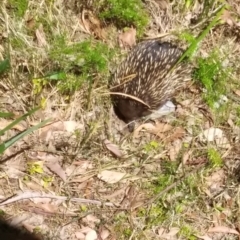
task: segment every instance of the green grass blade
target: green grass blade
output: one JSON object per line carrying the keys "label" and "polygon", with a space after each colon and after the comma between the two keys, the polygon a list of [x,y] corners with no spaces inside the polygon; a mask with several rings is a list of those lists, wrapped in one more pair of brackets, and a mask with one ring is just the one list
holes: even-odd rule
{"label": "green grass blade", "polygon": [[176,64],[180,63],[186,56],[191,57],[196,49],[198,44],[202,41],[212,28],[213,27],[218,23],[219,19],[223,12],[225,8],[225,5],[223,5],[218,11],[216,15],[212,21],[210,23],[202,32],[197,38],[196,41],[192,42],[192,43],[189,47],[184,53],[181,57]]}
{"label": "green grass blade", "polygon": [[4,134],[6,131],[10,130],[10,129],[21,121],[25,119],[29,116],[31,115],[39,109],[40,109],[40,107],[36,107],[38,108],[35,108],[31,110],[27,113],[17,119],[4,128],[5,129],[0,130],[0,136]]}
{"label": "green grass blade", "polygon": [[3,154],[5,150],[11,146],[19,140],[29,134],[45,125],[51,120],[49,119],[48,119],[30,128],[19,134],[8,140],[0,145],[0,154]]}
{"label": "green grass blade", "polygon": [[0,62],[0,75],[7,71],[10,67],[10,63],[9,59],[6,59]]}
{"label": "green grass blade", "polygon": [[14,114],[9,112],[0,112],[0,117],[3,118],[9,118],[14,117]]}

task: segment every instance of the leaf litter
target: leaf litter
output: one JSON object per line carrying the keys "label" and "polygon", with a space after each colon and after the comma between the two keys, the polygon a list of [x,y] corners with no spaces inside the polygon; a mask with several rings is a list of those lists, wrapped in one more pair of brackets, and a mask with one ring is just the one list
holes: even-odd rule
{"label": "leaf litter", "polygon": [[[145,227],[142,220],[145,216],[135,218],[130,213],[130,209],[138,210],[150,193],[145,189],[152,180],[162,176],[165,168],[162,163],[176,162],[177,159],[182,157],[183,163],[190,166],[208,162],[207,157],[200,151],[210,143],[215,143],[219,149],[221,144],[231,147],[226,131],[219,127],[214,127],[209,123],[203,123],[205,119],[198,111],[195,101],[197,97],[193,95],[194,101],[190,97],[177,111],[180,121],[172,123],[172,119],[164,118],[166,122],[145,123],[136,130],[134,143],[125,136],[117,136],[107,137],[98,130],[94,133],[89,131],[91,124],[100,123],[99,126],[104,126],[105,122],[101,120],[102,115],[93,109],[90,119],[83,109],[86,87],[79,91],[79,97],[76,102],[74,111],[77,117],[63,119],[68,104],[58,104],[64,102],[59,96],[55,96],[50,100],[56,103],[46,103],[51,105],[50,109],[57,109],[64,114],[56,114],[59,118],[45,128],[40,129],[35,135],[27,138],[17,146],[19,150],[26,145],[31,147],[31,154],[27,150],[23,153],[8,161],[4,167],[12,164],[14,171],[5,171],[6,182],[2,179],[5,192],[1,193],[4,199],[17,193],[15,197],[1,203],[1,207],[7,207],[16,201],[25,203],[21,210],[54,216],[54,222],[59,220],[64,221],[62,217],[56,220],[58,213],[65,213],[65,217],[71,213],[79,214],[86,210],[93,209],[93,214],[87,213],[87,217],[79,219],[79,225],[69,224],[69,228],[62,227],[61,235],[62,239],[73,236],[79,239],[96,239],[99,234],[104,239],[109,237],[114,240],[113,233],[119,220],[117,213],[113,211],[114,218],[98,208],[89,207],[90,203],[97,206],[107,206],[107,210],[120,205],[126,209],[124,217],[128,217],[138,221],[132,234],[133,238],[139,228]],[[82,12],[81,18],[74,16],[78,21],[74,27],[79,26],[73,30],[72,24],[74,12],[65,16],[60,10],[60,14],[56,19],[59,25],[54,30],[59,31],[58,27],[62,26],[62,31],[80,31],[80,42],[87,34],[97,39],[105,39],[105,31],[101,24],[100,20],[92,11]],[[159,4],[164,17],[154,16],[155,22],[146,34],[151,36],[151,30],[156,35],[160,28],[164,32],[175,27],[174,22],[183,22],[183,26],[192,17],[192,13],[188,13],[188,19],[183,20],[181,14],[177,20],[170,14],[171,6],[167,0],[162,3],[150,3],[155,7]],[[209,191],[211,200],[215,196],[210,189],[221,189],[226,182],[226,172],[214,169],[205,179],[205,186]],[[164,238],[169,239],[179,239],[179,228],[173,228],[166,220],[163,224],[169,227],[157,231],[151,230],[150,239]],[[121,29],[122,34],[116,35],[115,40],[122,40],[121,47],[130,48],[136,44],[136,28],[130,28],[126,31]],[[50,43],[46,39],[47,31],[44,26],[39,25],[35,32],[38,47],[42,50],[46,49]],[[189,117],[188,107],[192,110],[194,116],[191,120],[191,127],[195,128],[200,124],[196,121],[203,121],[201,126],[204,131],[196,140],[194,131],[190,132],[184,121],[184,117]],[[27,174],[27,161],[42,161],[43,173],[33,175]],[[238,234],[230,229],[226,229],[222,223],[218,228],[209,228],[212,233],[217,232]],[[207,221],[196,221],[196,228],[205,229],[209,226]],[[209,203],[208,194],[202,195],[203,190],[198,198],[207,198],[204,204],[208,206],[209,216],[212,212]],[[92,222],[99,220],[107,221],[106,228],[103,223],[99,228]],[[223,17],[228,24],[232,24],[232,20],[227,11]],[[181,156],[181,150],[185,148],[186,142],[193,145]],[[78,145],[85,136],[89,143],[83,147]],[[93,97],[92,105],[101,104],[97,95]],[[16,178],[20,184],[12,189],[11,181]],[[24,101],[17,100],[16,109],[21,109]],[[35,67],[40,69],[40,58]],[[56,135],[60,136],[59,140],[61,144],[57,144]],[[110,199],[110,202],[103,202],[99,199]],[[235,127],[235,119],[232,119],[232,128]],[[24,128],[18,127],[13,131],[20,131]],[[16,191],[19,187],[23,192],[22,194]],[[27,66],[32,66],[26,57]],[[39,69],[38,75],[46,70]],[[212,44],[211,37],[208,42],[209,46]],[[104,116],[106,111],[100,107]],[[180,216],[175,213],[171,218]],[[25,188],[33,190],[27,193]],[[197,187],[202,188],[202,181]],[[161,201],[165,201],[163,194]],[[49,111],[48,116],[54,113]],[[27,93],[23,93],[22,98],[26,101],[23,96]],[[203,234],[207,230],[201,230]],[[73,201],[69,200],[74,196]],[[78,134],[82,137],[78,139]],[[52,171],[47,171],[47,167]],[[53,179],[48,181],[48,177]],[[206,228],[201,228],[203,224]],[[14,102],[10,105],[14,106]]]}

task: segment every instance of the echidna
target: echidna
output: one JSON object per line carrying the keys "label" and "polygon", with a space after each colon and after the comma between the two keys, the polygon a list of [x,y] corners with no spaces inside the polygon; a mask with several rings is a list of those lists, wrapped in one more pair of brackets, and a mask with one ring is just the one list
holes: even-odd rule
{"label": "echidna", "polygon": [[[110,83],[111,98],[116,115],[126,123],[130,124],[133,121],[148,115],[157,110],[173,97],[177,90],[183,87],[185,81],[189,79],[190,68],[182,62],[174,66],[182,55],[184,50],[168,42],[161,42],[158,40],[150,40],[137,44],[126,58],[118,67],[112,77]],[[130,125],[129,131],[133,130],[133,125]]]}

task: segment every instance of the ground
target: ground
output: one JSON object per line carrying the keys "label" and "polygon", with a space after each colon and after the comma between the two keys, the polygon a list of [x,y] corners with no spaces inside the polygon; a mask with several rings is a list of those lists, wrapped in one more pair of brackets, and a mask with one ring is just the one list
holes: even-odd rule
{"label": "ground", "polygon": [[[1,135],[0,206],[2,216],[15,225],[19,224],[42,235],[47,239],[183,239],[194,239],[215,240],[240,238],[239,138],[240,130],[240,84],[239,80],[240,68],[240,1],[148,0],[144,1],[132,0],[81,1],[47,0],[38,1],[26,0],[6,0],[0,6],[0,69]],[[109,95],[108,82],[112,72],[127,53],[137,42],[154,38],[175,42],[186,50],[190,45],[186,67],[193,67],[192,81],[175,96],[176,111],[167,115],[149,122],[137,121],[134,133],[129,133],[125,125],[114,115]],[[46,120],[42,125],[32,129],[36,125]],[[39,105],[38,111],[30,111]]]}

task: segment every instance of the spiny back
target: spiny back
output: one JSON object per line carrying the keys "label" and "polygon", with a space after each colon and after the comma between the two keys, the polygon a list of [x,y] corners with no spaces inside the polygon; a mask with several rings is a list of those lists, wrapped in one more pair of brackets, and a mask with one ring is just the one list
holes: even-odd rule
{"label": "spiny back", "polygon": [[176,63],[183,53],[183,50],[167,42],[162,42],[155,40],[151,40],[139,44],[131,51],[123,62],[118,67],[111,80],[110,87],[110,91],[130,95],[136,97],[145,103],[145,104],[122,95],[116,95],[112,94],[111,96],[116,114],[127,123],[147,115],[161,107],[184,83],[184,76],[187,76],[190,71],[184,64],[178,64],[170,73],[169,71]]}

